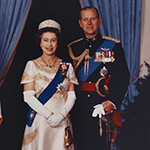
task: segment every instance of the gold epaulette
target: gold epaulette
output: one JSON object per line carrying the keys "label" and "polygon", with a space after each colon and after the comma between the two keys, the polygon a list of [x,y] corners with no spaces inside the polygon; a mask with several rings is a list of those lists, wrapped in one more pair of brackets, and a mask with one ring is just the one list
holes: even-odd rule
{"label": "gold epaulette", "polygon": [[117,43],[120,43],[120,40],[107,36],[102,36],[103,39],[105,39],[113,41]]}
{"label": "gold epaulette", "polygon": [[79,39],[74,41],[68,44],[67,47],[71,46],[71,45],[80,41],[84,39],[82,38]]}

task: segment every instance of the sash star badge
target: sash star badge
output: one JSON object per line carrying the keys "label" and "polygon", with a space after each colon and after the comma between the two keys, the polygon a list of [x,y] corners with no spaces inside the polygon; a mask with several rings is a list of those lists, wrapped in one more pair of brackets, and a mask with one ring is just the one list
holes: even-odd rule
{"label": "sash star badge", "polygon": [[58,90],[59,91],[63,91],[64,90],[63,83],[59,83],[61,84],[57,84],[59,85],[56,87]]}
{"label": "sash star badge", "polygon": [[105,76],[108,74],[108,71],[104,65],[103,67],[100,71],[100,75],[104,77]]}

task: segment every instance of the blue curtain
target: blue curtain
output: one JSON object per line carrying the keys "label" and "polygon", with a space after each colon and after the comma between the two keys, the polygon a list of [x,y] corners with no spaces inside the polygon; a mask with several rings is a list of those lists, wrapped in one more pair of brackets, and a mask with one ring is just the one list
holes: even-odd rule
{"label": "blue curtain", "polygon": [[[120,40],[124,49],[124,51],[126,59],[130,73],[130,80],[134,77],[136,73],[140,66],[140,43],[141,23],[141,18],[142,0],[81,0],[81,5],[82,7],[89,6],[93,6],[97,8],[102,19],[102,23],[100,27],[99,26],[99,30],[102,36],[103,35],[110,36]],[[128,104],[128,100],[130,102],[134,102],[134,96],[138,94],[135,88],[134,84],[137,79],[135,79],[129,86],[126,94],[126,98],[123,101],[123,103]],[[121,109],[124,109],[122,105]]]}
{"label": "blue curtain", "polygon": [[28,13],[32,2],[32,0],[0,0],[0,87],[4,80],[7,72],[14,56],[15,55],[16,47],[20,37],[27,18]]}
{"label": "blue curtain", "polygon": [[[33,0],[0,0],[0,88],[5,78],[10,66],[16,51],[16,47],[20,38],[24,26],[27,18],[28,12],[29,12],[32,1]],[[2,118],[1,105],[0,106],[0,118]]]}

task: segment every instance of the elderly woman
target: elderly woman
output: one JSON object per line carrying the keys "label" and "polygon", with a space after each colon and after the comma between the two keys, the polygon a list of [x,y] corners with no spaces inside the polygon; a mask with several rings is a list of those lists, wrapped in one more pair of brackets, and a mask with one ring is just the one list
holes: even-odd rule
{"label": "elderly woman", "polygon": [[73,106],[75,102],[76,98],[74,90],[74,84],[78,84],[72,65],[70,63],[66,62],[61,59],[57,57],[55,53],[61,38],[61,28],[59,24],[53,20],[49,19],[44,21],[39,24],[38,31],[35,35],[36,39],[39,43],[42,50],[42,55],[36,59],[31,60],[27,62],[22,78],[21,82],[24,86],[24,91],[23,93],[24,97],[24,101],[30,106],[30,110],[27,116],[28,120],[26,125],[25,130],[22,147],[22,150],[74,150],[73,144],[71,144],[66,146],[64,139],[64,134],[66,126],[70,126],[72,133],[72,128],[70,120],[68,115]]}

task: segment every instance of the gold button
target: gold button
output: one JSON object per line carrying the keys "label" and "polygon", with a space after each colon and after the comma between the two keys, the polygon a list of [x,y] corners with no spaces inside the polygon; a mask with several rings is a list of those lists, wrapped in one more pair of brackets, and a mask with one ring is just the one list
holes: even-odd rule
{"label": "gold button", "polygon": [[91,84],[91,81],[89,81],[89,84]]}
{"label": "gold button", "polygon": [[88,94],[87,97],[90,97],[90,94]]}
{"label": "gold button", "polygon": [[92,47],[92,45],[89,45],[89,47]]}

